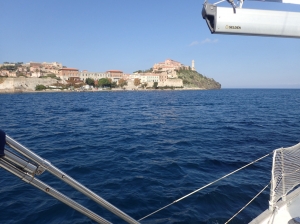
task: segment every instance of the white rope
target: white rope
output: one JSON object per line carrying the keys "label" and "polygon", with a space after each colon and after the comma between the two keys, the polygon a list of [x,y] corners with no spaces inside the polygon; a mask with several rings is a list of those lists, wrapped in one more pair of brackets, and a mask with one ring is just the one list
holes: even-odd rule
{"label": "white rope", "polygon": [[165,206],[149,214],[138,220],[139,221],[140,221],[162,210],[170,206],[171,205],[176,203],[184,199],[201,190],[223,179],[245,168],[251,165],[268,156],[274,152],[272,152],[268,154],[240,168],[212,182],[190,193],[180,198]]}
{"label": "white rope", "polygon": [[278,209],[278,208],[276,205],[275,208],[274,208],[272,213],[268,222],[268,224],[270,224],[274,223],[275,214]]}
{"label": "white rope", "polygon": [[242,211],[256,198],[270,185],[270,183],[264,187],[257,195],[253,198],[241,209],[233,216],[226,222],[224,223],[227,224],[228,223]]}
{"label": "white rope", "polygon": [[222,0],[220,1],[215,3],[212,5],[216,5],[222,2],[226,1],[228,0]]}

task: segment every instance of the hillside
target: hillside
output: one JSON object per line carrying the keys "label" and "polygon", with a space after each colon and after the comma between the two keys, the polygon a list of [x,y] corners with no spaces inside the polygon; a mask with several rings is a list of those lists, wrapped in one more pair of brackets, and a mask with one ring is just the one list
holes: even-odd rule
{"label": "hillside", "polygon": [[204,89],[219,89],[221,88],[221,84],[215,81],[214,79],[206,77],[196,71],[188,70],[180,70],[178,71],[177,72],[178,78],[182,79],[184,87],[190,88],[194,88],[196,87]]}

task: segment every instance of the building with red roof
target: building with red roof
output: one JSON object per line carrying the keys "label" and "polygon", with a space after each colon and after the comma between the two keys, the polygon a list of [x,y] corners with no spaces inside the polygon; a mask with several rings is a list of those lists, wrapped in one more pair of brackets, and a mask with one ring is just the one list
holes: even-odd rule
{"label": "building with red roof", "polygon": [[75,68],[61,68],[60,70],[59,68],[59,72],[58,74],[61,79],[65,80],[69,80],[70,77],[79,77],[79,70]]}
{"label": "building with red roof", "polygon": [[118,82],[118,79],[119,81],[122,77],[123,79],[123,71],[117,70],[109,70],[105,72],[111,75],[110,76],[113,82]]}

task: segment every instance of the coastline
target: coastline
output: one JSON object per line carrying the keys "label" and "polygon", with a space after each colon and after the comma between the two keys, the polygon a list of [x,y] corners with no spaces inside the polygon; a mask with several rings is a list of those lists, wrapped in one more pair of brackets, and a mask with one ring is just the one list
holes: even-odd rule
{"label": "coastline", "polygon": [[[193,87],[195,88],[183,88],[165,89],[119,89],[101,90],[45,90],[41,91],[25,90],[0,90],[0,94],[10,94],[17,93],[15,94],[24,93],[51,93],[58,92],[56,93],[75,92],[120,92],[125,91],[123,92],[132,91],[182,91],[199,90],[203,91],[208,90],[214,90],[212,89],[208,89]],[[214,89],[217,90],[221,90],[219,89]]]}

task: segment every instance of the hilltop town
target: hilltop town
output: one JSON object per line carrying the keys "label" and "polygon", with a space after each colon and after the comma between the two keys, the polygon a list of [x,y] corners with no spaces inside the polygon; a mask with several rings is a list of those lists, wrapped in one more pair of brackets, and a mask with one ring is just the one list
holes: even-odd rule
{"label": "hilltop town", "polygon": [[90,72],[86,70],[79,71],[77,68],[69,68],[57,62],[50,63],[46,62],[39,63],[35,62],[24,63],[20,62],[15,63],[7,62],[0,64],[0,92],[14,92],[50,90],[52,91],[71,90],[83,91],[84,90],[105,90],[114,88],[127,90],[160,89],[165,89],[169,88],[174,89],[220,89],[222,85],[210,78],[205,77],[196,71],[194,61],[192,61],[192,66],[186,66],[179,62],[169,59],[162,62],[154,64],[153,67],[147,70],[138,70],[130,74],[126,74],[119,70],[109,70],[105,72]]}

